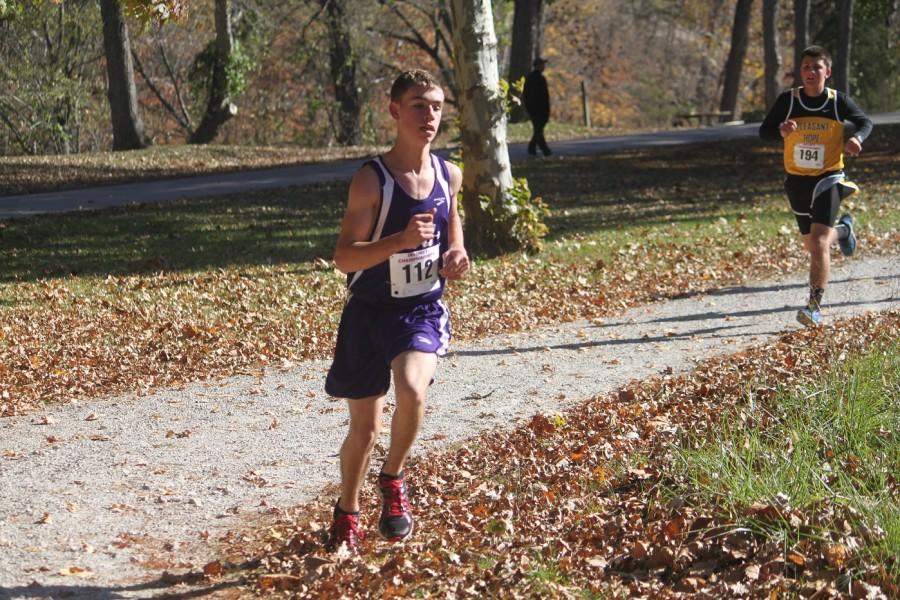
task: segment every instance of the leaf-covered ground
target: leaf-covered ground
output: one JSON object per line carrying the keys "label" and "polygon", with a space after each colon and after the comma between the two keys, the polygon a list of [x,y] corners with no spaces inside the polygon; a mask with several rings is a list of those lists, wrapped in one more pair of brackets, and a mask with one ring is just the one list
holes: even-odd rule
{"label": "leaf-covered ground", "polygon": [[[18,414],[48,403],[103,396],[264,369],[268,365],[329,356],[344,292],[342,279],[329,263],[347,188],[343,183],[244,195],[237,199],[214,198],[181,203],[0,221],[0,416]],[[530,162],[516,167],[551,207],[550,232],[545,251],[536,256],[516,255],[477,261],[471,275],[448,291],[456,337],[466,339],[579,318],[598,319],[636,305],[754,279],[775,277],[804,267],[804,259],[780,186],[779,154],[755,140]],[[900,127],[878,129],[851,168],[864,193],[848,204],[859,219],[860,253],[896,253],[900,239],[900,216],[894,202],[900,190]]]}
{"label": "leaf-covered ground", "polygon": [[[590,400],[556,417],[535,416],[526,427],[484,434],[454,450],[421,458],[407,470],[417,522],[412,541],[390,545],[373,534],[363,542],[363,555],[325,554],[322,544],[330,520],[332,496],[285,511],[257,530],[230,535],[225,541],[232,564],[257,564],[257,569],[242,571],[250,585],[241,593],[283,591],[300,598],[342,597],[655,598],[767,598],[898,597],[897,555],[874,560],[858,548],[886,534],[867,528],[863,519],[836,499],[808,506],[790,506],[790,500],[774,499],[745,506],[742,514],[724,514],[717,506],[693,503],[695,492],[675,470],[678,448],[687,438],[715,437],[723,417],[733,416],[762,429],[779,413],[777,390],[804,390],[850,358],[891,347],[896,361],[900,314],[893,312],[858,317],[833,327],[797,331],[750,350],[704,362],[689,374],[660,376]],[[362,507],[364,528],[372,532],[379,509],[377,500],[366,497]],[[781,538],[764,535],[765,524],[777,522],[788,533]],[[887,493],[897,498],[897,481],[891,476]],[[896,362],[885,371],[886,378],[898,375]],[[222,576],[222,562],[213,569]]]}

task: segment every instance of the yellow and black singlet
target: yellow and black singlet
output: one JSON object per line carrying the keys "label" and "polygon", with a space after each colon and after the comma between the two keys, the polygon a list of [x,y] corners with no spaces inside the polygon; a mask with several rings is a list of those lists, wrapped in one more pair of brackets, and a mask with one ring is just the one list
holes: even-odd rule
{"label": "yellow and black singlet", "polygon": [[823,94],[814,98],[808,97],[800,87],[781,93],[760,128],[760,136],[764,139],[781,139],[779,128],[782,123],[790,119],[798,123],[798,128],[784,139],[784,167],[788,174],[813,177],[829,173],[838,172],[843,169],[844,121],[852,122],[856,128],[854,136],[862,143],[872,130],[872,122],[847,95],[827,87]]}
{"label": "yellow and black singlet", "polygon": [[786,172],[797,175],[819,175],[826,172],[843,170],[844,126],[837,113],[836,90],[826,87],[825,99],[819,106],[807,106],[800,95],[800,89],[792,90],[787,119],[794,120],[799,127],[784,139],[784,164]]}

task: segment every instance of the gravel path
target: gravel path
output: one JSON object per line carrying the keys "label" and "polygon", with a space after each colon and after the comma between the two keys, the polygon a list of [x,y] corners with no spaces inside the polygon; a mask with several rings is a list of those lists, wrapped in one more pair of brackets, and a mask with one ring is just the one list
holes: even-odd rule
{"label": "gravel path", "polygon": [[[140,583],[157,580],[163,571],[178,572],[201,567],[214,557],[214,543],[223,533],[272,508],[298,504],[323,492],[338,476],[337,454],[347,420],[343,402],[326,397],[321,389],[327,362],[313,361],[268,373],[264,378],[237,377],[215,382],[203,382],[142,397],[131,396],[48,408],[45,413],[0,420],[0,598],[71,597],[114,598],[151,596],[159,590]],[[441,361],[417,453],[443,448],[482,430],[513,424],[538,412],[555,413],[569,404],[667,370],[690,371],[693,363],[718,354],[731,353],[795,327],[794,312],[805,294],[804,276],[798,274],[781,281],[768,281],[633,309],[600,325],[580,322],[453,346],[453,352]],[[874,310],[900,309],[900,256],[837,261],[826,298],[828,320]],[[45,587],[28,587],[33,580]]]}

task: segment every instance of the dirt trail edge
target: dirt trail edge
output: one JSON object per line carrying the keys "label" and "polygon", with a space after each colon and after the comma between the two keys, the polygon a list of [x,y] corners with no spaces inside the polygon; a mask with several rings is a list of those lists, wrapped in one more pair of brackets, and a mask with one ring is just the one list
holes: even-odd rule
{"label": "dirt trail edge", "polygon": [[[343,437],[346,413],[342,402],[326,397],[321,389],[327,363],[313,360],[262,377],[236,377],[214,382],[203,382],[142,397],[132,396],[48,408],[44,414],[0,419],[0,599],[53,596],[111,598],[153,595],[142,582],[157,580],[162,573],[198,569],[214,557],[215,540],[246,518],[311,499],[338,477],[337,452]],[[553,414],[573,403],[669,369],[678,374],[710,356],[732,353],[793,328],[797,304],[805,295],[805,276],[797,274],[783,280],[760,282],[634,309],[600,324],[575,322],[529,332],[452,345],[453,352],[440,363],[417,453],[442,448],[488,429],[511,425],[538,412]],[[837,261],[826,297],[827,322],[860,313],[900,308],[900,256]]]}

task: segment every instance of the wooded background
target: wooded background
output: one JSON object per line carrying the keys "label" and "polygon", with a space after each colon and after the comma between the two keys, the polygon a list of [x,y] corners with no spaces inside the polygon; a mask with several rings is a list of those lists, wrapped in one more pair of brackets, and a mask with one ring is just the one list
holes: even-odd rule
{"label": "wooded background", "polygon": [[[457,87],[453,58],[451,6],[446,0],[200,0],[159,2],[72,0],[20,3],[0,2],[0,155],[92,152],[114,147],[109,94],[131,74],[134,82],[135,114],[144,130],[114,145],[118,148],[187,142],[256,145],[297,144],[307,146],[382,144],[389,141],[393,129],[384,109],[388,87],[399,69],[421,65],[441,76],[448,89],[451,131]],[[495,0],[492,7],[500,76],[514,82],[526,74],[536,53],[545,56],[555,122],[583,122],[582,81],[586,85],[594,128],[668,127],[682,113],[726,112],[748,120],[760,118],[775,91],[792,85],[795,50],[813,42],[826,46],[835,56],[835,76],[829,84],[848,90],[869,113],[900,107],[900,0]],[[118,57],[108,45],[116,32],[124,32],[130,52]],[[134,6],[176,12],[175,18],[157,19],[135,11]],[[126,25],[116,31],[116,10]],[[767,101],[766,59],[771,77]],[[773,34],[764,37],[765,23]]]}

